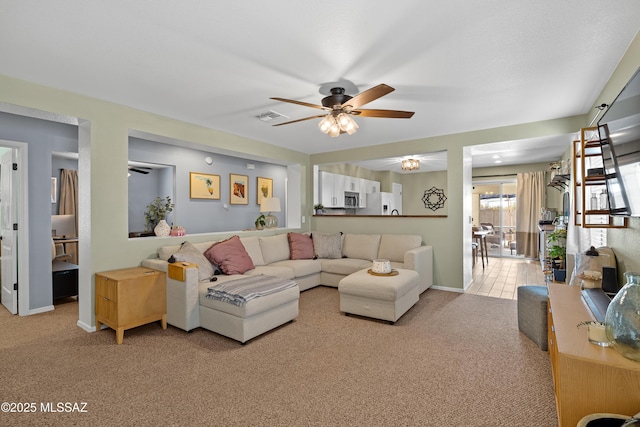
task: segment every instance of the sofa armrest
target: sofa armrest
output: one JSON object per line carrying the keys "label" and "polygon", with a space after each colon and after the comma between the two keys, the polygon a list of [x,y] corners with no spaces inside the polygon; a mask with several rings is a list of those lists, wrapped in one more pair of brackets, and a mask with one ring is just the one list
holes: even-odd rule
{"label": "sofa armrest", "polygon": [[418,272],[419,276],[419,292],[421,293],[433,285],[433,250],[432,246],[421,246],[419,247],[405,252],[404,257],[404,267]]}
{"label": "sofa armrest", "polygon": [[[200,326],[199,318],[198,283],[198,268],[185,268],[183,277],[184,281],[171,278],[167,274],[166,281],[167,305],[167,323],[184,330],[189,331]],[[141,263],[145,267],[161,271],[167,272],[169,263],[166,261],[158,259],[146,259]]]}

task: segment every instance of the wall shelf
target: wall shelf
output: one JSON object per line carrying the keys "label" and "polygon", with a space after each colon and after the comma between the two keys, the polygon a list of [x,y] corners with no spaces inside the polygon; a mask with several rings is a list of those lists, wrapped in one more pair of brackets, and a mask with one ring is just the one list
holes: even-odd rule
{"label": "wall shelf", "polygon": [[603,171],[602,145],[608,142],[600,140],[597,127],[581,128],[580,139],[573,141],[574,204],[574,225],[586,228],[627,228],[627,218],[611,216],[608,205],[606,178],[603,174],[589,173],[595,171],[599,172]]}
{"label": "wall shelf", "polygon": [[569,174],[554,174],[548,185],[549,187],[553,187],[559,191],[563,191],[569,187],[570,183],[571,175]]}

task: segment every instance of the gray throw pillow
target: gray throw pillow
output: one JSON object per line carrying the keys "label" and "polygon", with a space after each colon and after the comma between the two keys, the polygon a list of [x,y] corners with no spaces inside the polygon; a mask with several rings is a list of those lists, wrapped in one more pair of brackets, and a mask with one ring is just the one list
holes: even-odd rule
{"label": "gray throw pillow", "polygon": [[337,259],[342,257],[342,233],[331,234],[314,233],[312,234],[313,246],[316,257],[320,258]]}
{"label": "gray throw pillow", "polygon": [[185,241],[177,252],[172,255],[173,259],[178,262],[188,262],[196,264],[198,267],[198,271],[199,281],[209,280],[214,274],[214,267],[208,259],[194,246],[189,241]]}

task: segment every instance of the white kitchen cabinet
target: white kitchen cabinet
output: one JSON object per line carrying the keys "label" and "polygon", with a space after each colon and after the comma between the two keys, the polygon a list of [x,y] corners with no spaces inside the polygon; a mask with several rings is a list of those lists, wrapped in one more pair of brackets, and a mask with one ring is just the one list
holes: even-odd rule
{"label": "white kitchen cabinet", "polygon": [[324,171],[319,171],[320,179],[320,187],[319,189],[321,202],[325,208],[343,208],[345,204],[344,190],[345,186],[345,176]]}

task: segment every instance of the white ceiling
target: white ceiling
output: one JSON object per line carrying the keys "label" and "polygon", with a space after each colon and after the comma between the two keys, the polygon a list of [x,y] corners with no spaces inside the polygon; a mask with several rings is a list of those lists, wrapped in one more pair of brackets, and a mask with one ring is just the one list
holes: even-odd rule
{"label": "white ceiling", "polygon": [[[159,114],[311,154],[593,113],[589,110],[640,28],[640,8],[637,0],[542,0],[532,1],[494,0],[402,0],[394,2],[367,0],[309,2],[296,0],[242,1],[117,0],[94,2],[83,0],[0,0],[0,73]],[[269,100],[275,96],[319,104],[328,82],[349,81],[361,91],[384,82],[397,90],[364,107],[416,111],[412,119],[355,118],[361,129],[355,134],[331,138],[317,130],[318,119],[277,127],[254,118],[271,110],[288,116],[274,123],[316,115],[320,110]],[[513,151],[513,144],[501,144],[487,153],[488,146],[474,148],[474,167],[493,164],[493,151],[498,149],[511,164],[557,159],[571,141],[568,136],[517,142],[524,151]]]}

